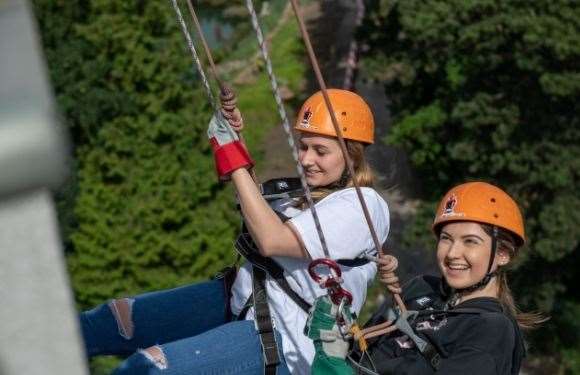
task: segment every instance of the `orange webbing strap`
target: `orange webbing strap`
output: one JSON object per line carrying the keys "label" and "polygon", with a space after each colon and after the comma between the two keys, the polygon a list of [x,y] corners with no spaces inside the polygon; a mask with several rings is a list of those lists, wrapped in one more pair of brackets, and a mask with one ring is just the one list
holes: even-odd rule
{"label": "orange webbing strap", "polygon": [[366,352],[368,348],[368,345],[364,336],[358,324],[354,323],[351,327],[349,332],[353,335],[353,339],[357,341],[358,343],[359,348],[362,352]]}

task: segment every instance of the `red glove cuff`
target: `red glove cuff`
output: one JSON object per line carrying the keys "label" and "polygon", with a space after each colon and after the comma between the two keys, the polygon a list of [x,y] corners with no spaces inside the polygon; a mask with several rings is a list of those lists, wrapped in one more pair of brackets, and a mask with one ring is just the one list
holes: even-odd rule
{"label": "red glove cuff", "polygon": [[254,164],[244,144],[239,141],[228,143],[222,146],[218,144],[214,137],[209,139],[213,150],[216,168],[220,180],[228,180],[232,172],[240,168],[251,168]]}

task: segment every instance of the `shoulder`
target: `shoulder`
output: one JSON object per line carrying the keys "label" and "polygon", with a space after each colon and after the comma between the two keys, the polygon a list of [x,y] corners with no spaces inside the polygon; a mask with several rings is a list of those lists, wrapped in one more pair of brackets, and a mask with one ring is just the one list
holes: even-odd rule
{"label": "shoulder", "polygon": [[[356,204],[356,208],[360,207],[359,202],[359,198],[355,188],[345,188],[330,194],[319,203],[326,202],[326,203],[335,202],[342,202],[348,204]],[[375,189],[368,187],[361,187],[361,193],[369,209],[377,207],[388,212],[388,207],[387,203]]]}
{"label": "shoulder", "polygon": [[499,312],[485,312],[480,315],[480,322],[479,326],[482,331],[486,331],[491,330],[498,333],[502,336],[514,336],[514,329],[513,324],[510,318],[503,313]]}
{"label": "shoulder", "polygon": [[483,312],[479,314],[468,314],[457,316],[456,319],[462,322],[456,325],[458,335],[460,332],[461,341],[473,347],[479,348],[480,350],[493,352],[500,351],[501,347],[510,353],[516,343],[516,333],[511,319],[502,312]]}

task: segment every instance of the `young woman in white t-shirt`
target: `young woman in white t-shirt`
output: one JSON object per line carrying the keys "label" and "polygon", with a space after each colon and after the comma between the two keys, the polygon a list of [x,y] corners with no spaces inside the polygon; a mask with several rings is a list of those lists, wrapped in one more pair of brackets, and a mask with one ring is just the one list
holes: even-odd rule
{"label": "young woman in white t-shirt", "polygon": [[[252,265],[247,261],[239,270],[231,291],[231,298],[222,281],[216,280],[169,290],[113,300],[81,315],[81,324],[88,355],[133,354],[116,370],[114,374],[196,374],[215,373],[249,374],[278,373],[308,374],[314,355],[313,343],[303,333],[308,314],[267,274],[265,283],[280,363],[273,368],[264,366],[263,349],[252,307],[243,309],[252,295]],[[328,93],[356,173],[350,177],[321,91],[315,94],[302,105],[294,128],[298,132],[299,158],[316,205],[316,209],[331,258],[345,260],[359,259],[377,253],[353,185],[353,179],[360,186],[379,240],[385,242],[389,229],[389,214],[387,204],[372,188],[373,174],[364,157],[365,146],[374,142],[374,119],[369,107],[360,96],[346,90],[330,89]],[[308,266],[312,260],[325,257],[312,215],[303,198],[286,198],[267,202],[247,171],[253,164],[247,151],[225,119],[214,115],[208,130],[215,157],[219,178],[232,181],[236,189],[245,224],[259,254],[273,260],[284,270],[283,277],[293,291],[310,304],[319,296],[327,293],[308,275]],[[360,262],[355,266],[341,266],[343,287],[353,295],[352,310],[358,314],[364,302],[367,288],[377,274],[374,262]],[[229,318],[230,307],[235,319]]]}

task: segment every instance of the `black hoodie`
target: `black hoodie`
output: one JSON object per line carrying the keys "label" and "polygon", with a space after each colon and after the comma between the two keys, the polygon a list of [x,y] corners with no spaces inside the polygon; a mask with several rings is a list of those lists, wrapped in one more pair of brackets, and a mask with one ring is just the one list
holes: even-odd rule
{"label": "black hoodie", "polygon": [[[423,276],[411,280],[404,288],[403,298],[408,309],[420,311],[421,315],[411,324],[417,335],[431,343],[433,355],[423,355],[407,336],[396,332],[391,335],[383,336],[369,343],[369,352],[378,374],[437,374],[460,375],[501,375],[518,374],[521,362],[525,354],[523,338],[515,321],[502,307],[497,299],[486,297],[469,299],[445,311],[445,302],[448,297],[448,292],[439,278],[431,276]],[[388,305],[383,305],[365,326],[377,324],[383,322]],[[368,360],[363,360],[362,364],[369,369],[373,368]],[[353,357],[357,358],[361,355],[355,351]],[[429,364],[432,359],[436,366]]]}

